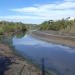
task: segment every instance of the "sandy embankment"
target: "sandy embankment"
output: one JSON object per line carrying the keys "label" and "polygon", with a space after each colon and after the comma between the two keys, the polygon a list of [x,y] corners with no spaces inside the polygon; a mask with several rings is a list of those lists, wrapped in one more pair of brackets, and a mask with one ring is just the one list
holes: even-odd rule
{"label": "sandy embankment", "polygon": [[[13,51],[6,45],[5,44],[0,44],[0,75],[41,75],[41,72],[38,69],[34,67],[35,66],[29,63],[24,59],[18,56],[17,56],[13,53]],[[22,69],[23,69],[23,70]],[[21,71],[22,70],[22,71]]]}
{"label": "sandy embankment", "polygon": [[42,40],[53,43],[64,45],[71,47],[75,47],[75,37],[68,36],[58,35],[51,34],[39,31],[35,31],[34,33],[33,31],[31,35],[36,38]]}

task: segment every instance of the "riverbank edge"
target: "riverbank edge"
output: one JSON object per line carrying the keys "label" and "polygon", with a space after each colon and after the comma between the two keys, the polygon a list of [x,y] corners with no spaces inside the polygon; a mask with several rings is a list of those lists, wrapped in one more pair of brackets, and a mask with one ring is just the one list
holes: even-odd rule
{"label": "riverbank edge", "polygon": [[[14,56],[15,59],[16,57],[19,61],[23,61],[23,64],[25,62],[30,65],[34,67],[39,73],[39,75],[40,75],[41,71],[38,66],[39,65],[34,64],[28,59],[22,56],[20,53],[16,52],[15,48],[14,47],[11,43],[9,44],[10,43],[7,44],[3,42],[0,42],[0,45],[3,45],[10,49],[11,52],[12,53],[7,56],[4,54],[3,57],[6,56],[6,57]],[[4,75],[10,75],[10,73],[6,74]],[[6,71],[4,72],[10,72],[8,71],[10,70]],[[11,65],[9,67],[13,65],[11,63]],[[6,51],[7,53],[9,52],[7,51]],[[35,75],[37,75],[36,73]],[[4,50],[5,50],[5,49],[4,48]],[[9,56],[9,55],[10,55],[11,56]],[[11,61],[12,61],[12,60],[11,59]],[[14,63],[13,62],[13,64],[14,64]],[[21,62],[21,64],[22,64],[22,63]]]}
{"label": "riverbank edge", "polygon": [[[42,32],[41,31],[34,31],[34,32],[32,32],[32,34],[30,34],[32,37],[36,38],[36,39],[41,40],[49,43],[58,44],[58,45],[67,46],[67,47],[75,48],[75,38],[71,38],[71,36],[70,37],[68,36],[68,37],[58,36],[58,35],[50,34],[50,35],[45,35],[44,33],[42,34]],[[53,35],[53,36],[52,35]],[[53,37],[53,38],[52,38]],[[66,41],[66,42],[65,42]]]}
{"label": "riverbank edge", "polygon": [[[21,59],[22,60],[26,61],[27,63],[27,64],[31,65],[36,68],[36,70],[40,72],[39,75],[42,75],[42,70],[41,67],[43,66],[35,63],[33,63],[33,60],[27,57],[22,55],[18,52],[16,51],[13,45],[10,45],[12,46],[8,46],[12,49],[13,56],[14,55]],[[46,70],[45,68],[45,75],[56,75],[56,72],[55,72],[51,70]],[[41,64],[42,64],[42,63],[41,62]]]}

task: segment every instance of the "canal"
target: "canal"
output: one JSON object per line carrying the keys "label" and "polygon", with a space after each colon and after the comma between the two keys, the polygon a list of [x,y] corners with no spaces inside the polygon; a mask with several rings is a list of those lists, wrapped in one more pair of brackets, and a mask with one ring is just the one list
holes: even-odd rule
{"label": "canal", "polygon": [[21,38],[17,38],[16,35],[13,39],[13,45],[15,48],[16,52],[18,52],[24,57],[28,59],[32,60],[32,62],[40,65],[41,63],[41,59],[44,58],[45,60],[45,66],[47,70],[53,71],[57,73],[57,75],[75,75],[75,48],[70,48],[72,47],[65,46],[58,44],[50,43],[40,40],[37,39],[29,35],[25,35],[25,36]]}

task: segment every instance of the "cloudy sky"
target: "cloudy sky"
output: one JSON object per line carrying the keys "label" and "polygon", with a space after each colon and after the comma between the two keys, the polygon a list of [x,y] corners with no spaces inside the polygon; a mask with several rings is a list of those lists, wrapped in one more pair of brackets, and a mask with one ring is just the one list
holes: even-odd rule
{"label": "cloudy sky", "polygon": [[38,24],[46,20],[50,20],[51,19],[55,20],[69,17],[74,17],[75,15],[75,0],[0,0],[0,20],[13,21],[20,21],[26,23],[32,23],[36,24],[34,23]]}

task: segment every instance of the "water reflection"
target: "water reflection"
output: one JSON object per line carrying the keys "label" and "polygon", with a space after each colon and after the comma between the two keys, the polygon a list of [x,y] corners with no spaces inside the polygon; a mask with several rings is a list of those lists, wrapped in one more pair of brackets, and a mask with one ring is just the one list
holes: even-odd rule
{"label": "water reflection", "polygon": [[35,61],[32,61],[40,64],[40,62],[41,58],[45,58],[45,63],[47,68],[51,70],[57,71],[59,74],[64,75],[75,75],[75,48],[72,48],[60,45],[49,43],[39,40],[36,39],[28,35],[27,35],[22,38],[21,39],[16,37],[13,38],[13,44],[18,52],[20,52],[23,56],[27,57],[26,56],[31,59]]}
{"label": "water reflection", "polygon": [[20,32],[22,31],[18,32],[14,34],[16,37],[22,39],[20,38],[24,37],[26,32]]}

